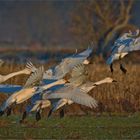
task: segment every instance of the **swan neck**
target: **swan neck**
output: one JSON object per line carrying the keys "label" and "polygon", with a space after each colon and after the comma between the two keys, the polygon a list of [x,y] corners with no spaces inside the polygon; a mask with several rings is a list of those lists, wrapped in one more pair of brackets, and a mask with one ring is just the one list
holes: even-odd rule
{"label": "swan neck", "polygon": [[80,88],[86,92],[92,91],[91,90],[99,85],[106,83],[107,83],[106,79],[102,79],[104,80],[101,80],[97,82],[91,83],[90,85],[86,84],[82,85]]}
{"label": "swan neck", "polygon": [[62,79],[57,81],[44,86],[42,86],[42,89],[45,90],[54,86],[64,84],[66,83],[66,80]]}
{"label": "swan neck", "polygon": [[93,83],[96,85],[100,85],[108,82],[104,79],[102,80],[101,80],[97,82]]}
{"label": "swan neck", "polygon": [[4,81],[5,81],[15,76],[22,74],[24,74],[24,71],[22,69],[21,71],[15,72],[9,74],[4,76]]}

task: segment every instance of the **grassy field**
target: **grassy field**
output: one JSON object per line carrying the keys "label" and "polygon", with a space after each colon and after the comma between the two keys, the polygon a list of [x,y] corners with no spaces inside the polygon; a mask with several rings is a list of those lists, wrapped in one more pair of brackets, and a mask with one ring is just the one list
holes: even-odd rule
{"label": "grassy field", "polygon": [[101,139],[119,139],[140,139],[140,114],[132,114],[134,115],[128,117],[124,116],[114,116],[110,117],[105,115],[105,116],[100,117],[90,116],[68,116],[62,119],[61,119],[57,117],[53,117],[48,119],[44,118],[39,122],[35,122],[34,118],[30,116],[25,124],[18,124],[19,116],[11,116],[7,118],[3,116],[0,120],[0,139],[53,139],[94,139],[92,140]]}

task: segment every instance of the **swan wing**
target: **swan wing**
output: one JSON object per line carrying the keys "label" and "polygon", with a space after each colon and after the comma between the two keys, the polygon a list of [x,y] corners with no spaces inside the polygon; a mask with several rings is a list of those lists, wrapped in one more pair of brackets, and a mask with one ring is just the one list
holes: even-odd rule
{"label": "swan wing", "polygon": [[24,88],[26,88],[34,86],[34,85],[42,80],[44,72],[44,67],[42,66],[40,67],[33,73],[31,75],[27,80],[24,86]]}
{"label": "swan wing", "polygon": [[85,68],[84,64],[81,63],[77,65],[72,69],[71,76],[71,77],[75,77],[80,76],[84,74],[85,74]]}
{"label": "swan wing", "polygon": [[131,43],[129,46],[130,47],[126,47],[121,51],[124,52],[129,52],[136,51],[140,50],[140,37],[137,38],[132,42]]}
{"label": "swan wing", "polygon": [[81,64],[76,65],[72,70],[70,73],[70,78],[67,80],[71,83],[68,83],[69,85],[78,86],[84,83],[85,81],[86,83],[87,77],[87,73],[88,75],[86,68],[84,64],[80,63]]}
{"label": "swan wing", "polygon": [[82,52],[77,54],[77,56],[86,57],[88,57],[91,53],[93,50],[93,48],[88,47],[87,49]]}
{"label": "swan wing", "polygon": [[33,65],[34,64],[30,61],[29,60],[26,64],[26,68],[30,69],[33,73],[34,72],[38,69]]}
{"label": "swan wing", "polygon": [[78,88],[75,88],[71,86],[65,86],[65,87],[58,90],[53,93],[49,94],[47,97],[47,99],[58,99],[62,98],[71,100],[76,103],[90,107],[90,108],[97,107],[97,101],[93,98],[90,96],[85,92]]}

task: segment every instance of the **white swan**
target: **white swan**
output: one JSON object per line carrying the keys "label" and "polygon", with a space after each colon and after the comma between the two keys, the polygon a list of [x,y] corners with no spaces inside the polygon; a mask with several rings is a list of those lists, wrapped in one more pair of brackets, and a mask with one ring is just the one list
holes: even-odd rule
{"label": "white swan", "polygon": [[[38,120],[37,118],[40,117],[40,111],[44,108],[50,106],[50,103],[52,103],[48,100],[40,100],[36,99],[38,100],[33,103],[32,103],[31,107],[30,105],[25,108],[27,109],[23,112],[22,117],[20,121],[22,123],[29,113],[32,112],[37,111],[36,118]],[[31,94],[30,98],[35,96],[36,95],[40,93],[44,93],[42,92],[44,91],[51,88],[52,87],[59,86],[57,85],[62,85],[68,82],[66,81],[68,80],[63,79],[59,79],[61,80],[58,80],[52,83],[45,85],[37,87],[39,88],[35,87],[39,90],[35,90],[33,94],[32,95],[32,91]],[[30,91],[27,93],[30,94]],[[34,88],[36,88],[34,87],[32,87]]]}
{"label": "white swan", "polygon": [[69,57],[63,59],[60,64],[53,68],[46,71],[44,75],[43,79],[55,79],[57,80],[63,78],[66,73],[67,73],[76,65],[83,62],[90,54],[92,51],[92,50],[93,49],[89,48],[84,51],[78,54],[75,54]]}
{"label": "white swan", "polygon": [[59,99],[58,101],[54,103],[52,101],[52,106],[53,106],[51,110],[51,112],[50,111],[48,118],[51,114],[51,113],[59,109],[60,108],[61,108],[66,105],[70,105],[75,102],[76,103],[87,106],[92,108],[93,107],[97,107],[97,103],[92,97],[87,94],[90,91],[97,86],[102,84],[105,83],[110,83],[115,82],[112,78],[108,77],[100,81],[94,83],[92,82],[87,82],[78,87],[70,86],[66,86],[58,90],[57,90],[51,94],[45,96],[44,94],[43,100],[44,99],[50,100],[55,99]]}
{"label": "white swan", "polygon": [[70,83],[66,84],[65,86],[53,92],[49,93],[43,94],[43,99],[49,100],[54,99],[61,99],[54,103],[52,101],[52,106],[53,106],[49,114],[49,116],[50,116],[52,112],[62,107],[66,104],[72,104],[73,102],[90,107],[97,107],[97,103],[95,99],[94,99],[86,93],[87,93],[91,90],[98,85],[105,83],[111,83],[115,81],[113,79],[109,77],[102,80],[98,82],[94,83],[89,81],[87,77],[88,77],[87,72],[85,69],[85,66],[81,64],[81,65],[76,66],[71,73],[72,76],[73,77],[68,80]]}
{"label": "white swan", "polygon": [[40,86],[40,88],[37,87],[39,86],[35,86],[36,83],[41,81],[43,77],[44,72],[44,68],[43,67],[39,67],[33,74],[29,77],[24,86],[21,90],[11,95],[2,105],[0,109],[0,114],[3,115],[5,110],[8,108],[10,108],[7,110],[11,110],[11,109],[10,105],[11,106],[14,104],[20,104],[26,101],[31,98],[34,94],[37,94],[53,86],[66,83],[66,80],[62,79],[57,81],[53,83],[47,84],[49,85]]}
{"label": "white swan", "polygon": [[[40,86],[36,92],[35,93],[35,94],[40,93],[48,89],[57,85],[62,85],[68,82],[71,82],[72,83],[71,79],[72,80],[73,79],[74,81],[78,81],[77,82],[81,79],[76,77],[81,75],[79,74],[81,73],[77,73],[76,70],[77,68],[81,69],[79,68],[81,67],[77,67],[81,65],[78,65],[78,66],[73,69],[71,73],[71,71],[66,74],[63,78],[63,79],[58,80],[52,83],[42,86]],[[27,114],[28,112],[29,114],[28,108],[23,114],[23,115],[22,119],[23,117],[22,121],[24,119]],[[74,80],[75,79],[74,78],[79,79],[79,80]]]}
{"label": "white swan", "polygon": [[[43,76],[43,79],[55,79],[59,81],[57,81],[52,83],[50,83],[50,84],[39,87],[39,89],[36,93],[36,94],[44,91],[45,90],[54,86],[57,85],[65,84],[68,81],[66,80],[65,79],[65,75],[77,64],[78,64],[88,57],[89,55],[92,51],[91,47],[90,49],[89,47],[88,49],[78,54],[74,54],[73,56],[63,59],[61,63],[54,68],[54,70],[50,69],[45,72]],[[24,116],[26,116],[27,112],[26,110],[23,114],[23,119],[24,118],[25,118]],[[30,61],[30,65],[33,66],[33,65]],[[59,80],[57,79],[61,79]]]}
{"label": "white swan", "polygon": [[[51,102],[48,100],[39,100],[35,102],[34,105],[30,111],[31,112],[36,112],[36,119],[38,122],[41,118],[41,114],[40,114],[42,110],[43,109],[48,107],[51,106]],[[22,120],[24,120],[23,118]]]}
{"label": "white swan", "polygon": [[[134,35],[130,30],[129,33],[126,33],[116,40],[113,47],[112,48],[110,57],[109,57],[106,62],[109,66],[110,65],[111,72],[113,72],[113,62],[116,60],[120,60],[124,57],[129,53],[133,51],[135,51],[140,50],[140,37],[138,37],[139,33],[139,31],[138,29]],[[126,73],[127,71],[120,62],[120,69],[124,72],[122,73]]]}
{"label": "white swan", "polygon": [[[38,122],[41,118],[41,114],[40,114],[42,110],[43,109],[51,106],[51,103],[53,107],[51,111],[48,116],[50,116],[52,112],[53,112],[61,108],[63,109],[60,112],[60,117],[63,117],[64,115],[64,108],[66,105],[70,105],[74,103],[72,100],[61,98],[63,99],[59,99],[54,101],[47,100],[49,99],[44,99],[36,101],[33,106],[29,111],[30,112],[36,112],[36,119]],[[108,77],[104,79],[94,83],[90,82],[92,83],[83,84],[80,88],[85,91],[86,90],[88,92],[97,86],[105,83],[111,83],[115,81],[112,78]]]}
{"label": "white swan", "polygon": [[21,88],[21,90],[17,92],[12,94],[2,105],[0,109],[0,114],[3,115],[5,110],[8,108],[10,108],[9,110],[11,110],[10,105],[11,107],[14,104],[19,104],[27,100],[32,97],[37,89],[37,87],[34,87],[34,84],[39,81],[40,83],[40,79],[43,77],[44,69],[45,68],[41,67],[39,68],[33,73],[31,75],[26,82],[23,88],[22,90]]}

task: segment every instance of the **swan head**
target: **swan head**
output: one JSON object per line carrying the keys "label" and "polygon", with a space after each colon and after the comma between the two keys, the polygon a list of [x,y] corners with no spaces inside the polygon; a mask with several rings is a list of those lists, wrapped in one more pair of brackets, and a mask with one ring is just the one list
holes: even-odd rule
{"label": "swan head", "polygon": [[140,32],[140,30],[138,29],[134,32],[133,33],[130,29],[128,35],[128,36],[133,37],[138,37],[138,36]]}
{"label": "swan head", "polygon": [[53,76],[53,72],[52,69],[48,69],[45,73],[46,76],[47,74],[47,77],[51,78]]}
{"label": "swan head", "polygon": [[88,59],[85,59],[83,62],[83,64],[87,65],[91,63],[90,62]]}
{"label": "swan head", "polygon": [[106,83],[110,83],[117,82],[117,81],[110,77],[108,77],[104,79],[106,82]]}

